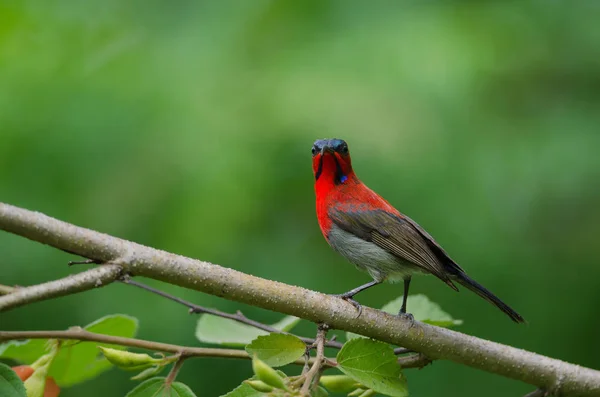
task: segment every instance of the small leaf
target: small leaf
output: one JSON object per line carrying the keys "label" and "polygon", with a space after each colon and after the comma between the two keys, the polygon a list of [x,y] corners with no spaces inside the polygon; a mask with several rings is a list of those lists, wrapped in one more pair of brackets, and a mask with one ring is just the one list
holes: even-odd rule
{"label": "small leaf", "polygon": [[359,397],[371,397],[375,395],[376,393],[377,392],[371,389],[367,389],[369,390],[365,390],[361,395],[360,393]]}
{"label": "small leaf", "polygon": [[172,397],[196,397],[196,396],[192,390],[186,385],[180,382],[174,382],[171,386],[170,394],[168,394]]}
{"label": "small leaf", "polygon": [[137,370],[147,368],[163,362],[165,360],[151,357],[147,354],[128,352],[130,351],[119,350],[106,347],[98,346],[98,348],[103,354],[108,361],[122,369],[129,370]]}
{"label": "small leaf", "polygon": [[259,380],[247,380],[243,382],[248,385],[254,389],[254,390],[265,393],[271,392],[273,389],[273,387]]}
{"label": "small leaf", "polygon": [[263,396],[264,394],[254,389],[246,383],[242,383],[242,384],[226,394],[220,397],[256,397]]}
{"label": "small leaf", "polygon": [[[203,314],[198,319],[195,336],[201,342],[236,347],[242,347],[250,343],[259,336],[269,334],[269,332],[232,320],[208,314]],[[270,326],[279,330],[286,332],[293,328],[301,319],[291,316],[286,316],[282,320]]]}
{"label": "small leaf", "polygon": [[[100,344],[93,342],[70,342],[61,344],[61,348],[52,365],[49,375],[53,377],[58,385],[64,387],[76,384],[92,378],[111,368],[112,364],[99,354],[97,346],[109,346],[115,349],[125,349],[121,346],[105,344]],[[138,325],[137,319],[126,315],[116,314],[103,317],[83,328],[90,332],[123,337],[135,337]],[[0,357],[13,359],[26,364],[31,364],[48,351],[48,339],[37,339],[23,342],[10,342],[0,346]]]}
{"label": "small leaf", "polygon": [[306,351],[306,344],[296,336],[285,334],[279,334],[273,333],[268,335],[258,337],[246,346],[246,351],[252,356],[256,356],[270,366],[277,367],[292,363],[304,355]]}
{"label": "small leaf", "polygon": [[366,390],[362,388],[359,388],[353,391],[348,394],[348,397],[357,397],[363,394]]}
{"label": "small leaf", "polygon": [[166,378],[162,377],[156,377],[143,382],[137,386],[126,395],[126,397],[155,397],[159,396],[164,397],[197,397],[188,386],[179,382],[174,382],[168,390],[166,388],[166,383],[165,385]]}
{"label": "small leaf", "polygon": [[265,335],[269,333],[259,329],[236,321],[219,317],[212,315],[202,314],[198,320],[195,334],[197,339],[201,342],[236,347],[244,346],[260,335]]}
{"label": "small leaf", "polygon": [[337,355],[338,367],[341,371],[363,385],[380,393],[393,397],[403,397],[408,395],[407,387],[405,378],[401,375],[401,369],[391,346],[382,342],[364,338],[358,338],[349,341],[345,344]]}
{"label": "small leaf", "polygon": [[26,397],[26,391],[25,387],[23,383],[16,373],[8,366],[0,362],[0,396],[13,397]]}
{"label": "small leaf", "polygon": [[334,393],[341,393],[345,394],[351,392],[361,386],[358,382],[352,378],[346,375],[325,375],[320,378],[320,382],[325,388]]}
{"label": "small leaf", "polygon": [[254,357],[252,361],[252,366],[254,373],[258,379],[267,384],[275,388],[284,390],[287,389],[283,380],[283,379],[279,373],[271,367],[256,357]]}
{"label": "small leaf", "polygon": [[[441,309],[441,308],[437,303],[433,302],[424,294],[418,294],[414,295],[409,295],[407,299],[407,311],[411,313],[416,320],[433,325],[444,327],[450,327],[463,324],[462,320],[455,319],[449,314]],[[399,312],[402,302],[402,296],[385,305],[382,309],[384,311],[392,314],[396,314]]]}
{"label": "small leaf", "polygon": [[315,390],[311,396],[312,397],[326,397],[330,394],[327,391],[327,390],[320,386],[318,386]]}
{"label": "small leaf", "polygon": [[161,372],[165,367],[161,365],[157,365],[157,366],[147,368],[138,374],[130,378],[131,380],[142,381],[148,379]]}
{"label": "small leaf", "polygon": [[297,317],[293,316],[285,316],[279,321],[273,324],[272,323],[272,327],[280,330],[284,332],[288,332],[292,330],[300,321],[301,319]]}

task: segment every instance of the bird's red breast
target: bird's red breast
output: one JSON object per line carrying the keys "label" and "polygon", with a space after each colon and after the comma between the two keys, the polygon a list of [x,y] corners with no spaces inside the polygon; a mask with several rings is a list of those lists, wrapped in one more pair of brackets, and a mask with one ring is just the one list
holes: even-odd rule
{"label": "bird's red breast", "polygon": [[324,152],[313,157],[313,170],[315,177],[316,208],[318,221],[322,232],[326,239],[332,226],[332,220],[329,214],[331,208],[343,212],[367,211],[379,209],[393,214],[402,217],[400,213],[384,199],[362,183],[353,171],[349,154],[345,155],[335,152]]}

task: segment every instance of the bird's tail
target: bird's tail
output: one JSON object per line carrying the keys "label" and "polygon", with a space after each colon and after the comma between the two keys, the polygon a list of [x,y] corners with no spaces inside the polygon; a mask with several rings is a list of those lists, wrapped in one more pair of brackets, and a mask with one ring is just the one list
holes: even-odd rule
{"label": "bird's tail", "polygon": [[521,315],[520,315],[491,292],[487,289],[468,276],[463,272],[459,272],[456,275],[456,281],[478,295],[483,298],[497,307],[506,314],[514,321],[518,323],[525,323],[525,321]]}

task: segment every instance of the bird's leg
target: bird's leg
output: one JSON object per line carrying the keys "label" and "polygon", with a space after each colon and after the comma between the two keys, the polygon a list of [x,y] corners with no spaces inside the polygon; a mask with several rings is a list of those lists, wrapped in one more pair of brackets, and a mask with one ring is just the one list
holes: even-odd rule
{"label": "bird's leg", "polygon": [[382,282],[374,280],[370,282],[353,289],[345,293],[333,295],[334,296],[341,298],[347,301],[353,305],[358,311],[358,317],[360,317],[362,310],[362,306],[360,303],[353,299],[355,295],[371,287],[377,285]]}
{"label": "bird's leg", "polygon": [[413,317],[411,313],[406,313],[407,300],[411,278],[409,275],[408,277],[404,279],[404,292],[402,305],[398,315],[402,317],[405,317],[411,320],[411,321],[415,319]]}

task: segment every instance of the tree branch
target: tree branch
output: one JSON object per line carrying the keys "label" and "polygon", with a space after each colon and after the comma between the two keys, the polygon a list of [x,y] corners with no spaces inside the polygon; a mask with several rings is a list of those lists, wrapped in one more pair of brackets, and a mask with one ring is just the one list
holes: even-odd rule
{"label": "tree branch", "polygon": [[117,279],[121,273],[121,267],[117,265],[104,265],[88,270],[60,279],[28,287],[16,288],[11,292],[5,295],[0,297],[0,312],[35,302],[54,298],[108,285]]}
{"label": "tree branch", "polygon": [[[243,303],[303,318],[316,323],[327,323],[333,328],[353,332],[420,352],[431,359],[445,359],[528,383],[547,390],[552,394],[587,396],[596,396],[600,394],[600,372],[508,346],[470,336],[454,331],[400,318],[374,309],[365,308],[361,316],[357,318],[355,309],[351,304],[335,297],[293,286],[248,275],[235,270],[154,249],[69,224],[38,213],[0,203],[0,229],[91,259],[100,261],[118,263],[126,273],[135,276],[144,276]],[[43,298],[31,299],[26,291],[21,294],[24,300],[13,298],[18,292],[0,297],[0,310],[7,310]],[[64,291],[53,296],[63,295],[72,291]],[[87,288],[78,288],[75,292],[81,291]],[[86,284],[88,289],[94,287]]]}

